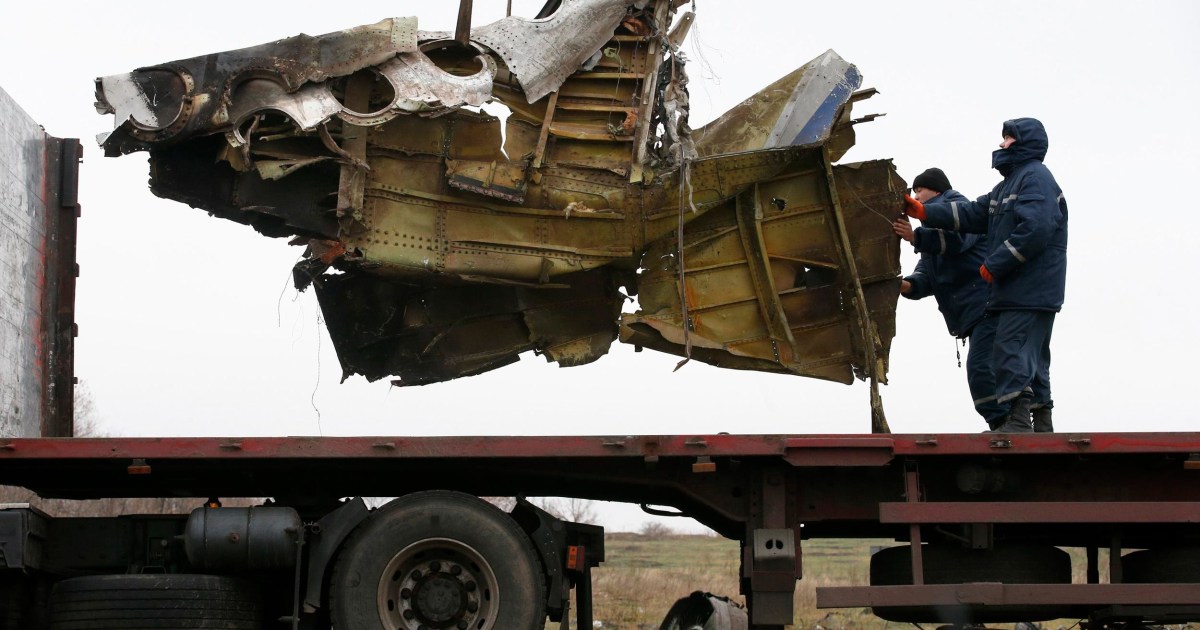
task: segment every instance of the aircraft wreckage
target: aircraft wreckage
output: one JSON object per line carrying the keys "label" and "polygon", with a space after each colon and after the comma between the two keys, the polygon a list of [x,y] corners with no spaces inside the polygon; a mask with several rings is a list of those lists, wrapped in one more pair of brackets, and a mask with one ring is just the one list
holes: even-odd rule
{"label": "aircraft wreckage", "polygon": [[[869,95],[856,68],[830,50],[699,129],[689,129],[687,79],[679,47],[694,16],[674,13],[679,0],[552,0],[535,19],[512,17],[471,29],[468,14],[455,33],[418,31],[416,18],[396,18],[317,37],[302,35],[254,47],[154,65],[97,80],[97,107],[117,124],[100,142],[108,156],[149,150],[152,192],[308,247],[294,271],[297,288],[314,288],[345,374],[417,385],[477,374],[512,363],[530,349],[565,367],[586,364],[605,354],[614,339],[730,368],[779,372],[849,383],[856,377],[884,381],[898,295],[899,245],[889,223],[906,185],[886,160],[834,165],[855,139],[851,106]],[[512,111],[504,122],[478,109],[494,100]],[[639,310],[622,314],[623,305],[636,294]]]}

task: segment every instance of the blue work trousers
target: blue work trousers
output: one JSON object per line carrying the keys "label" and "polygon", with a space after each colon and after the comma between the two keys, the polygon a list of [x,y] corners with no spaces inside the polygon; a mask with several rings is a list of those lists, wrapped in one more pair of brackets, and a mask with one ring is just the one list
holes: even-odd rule
{"label": "blue work trousers", "polygon": [[996,382],[996,401],[1005,406],[1011,406],[1013,400],[1022,395],[1031,396],[1033,406],[1052,406],[1049,375],[1050,359],[1050,344],[1055,316],[1055,312],[1032,310],[1003,310],[990,313],[989,317],[997,320],[992,353],[993,374]]}
{"label": "blue work trousers", "polygon": [[992,356],[997,327],[998,319],[994,314],[989,314],[977,323],[969,336],[969,348],[966,367],[969,388],[975,408],[992,429],[1000,425],[1007,414],[1008,406],[997,403],[996,382],[993,373]]}

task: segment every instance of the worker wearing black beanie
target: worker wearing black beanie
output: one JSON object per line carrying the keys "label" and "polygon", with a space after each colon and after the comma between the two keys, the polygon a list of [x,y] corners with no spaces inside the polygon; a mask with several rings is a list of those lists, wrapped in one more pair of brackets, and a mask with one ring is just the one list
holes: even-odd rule
{"label": "worker wearing black beanie", "polygon": [[[986,243],[982,236],[922,227],[912,228],[906,217],[894,222],[894,229],[899,236],[913,244],[921,259],[913,273],[902,279],[901,294],[907,298],[917,300],[933,295],[944,317],[950,334],[960,339],[971,339],[967,360],[967,380],[976,410],[992,429],[999,427],[1008,416],[1008,407],[996,401],[991,355],[996,320],[985,317],[989,286],[977,272],[986,255]],[[952,188],[946,174],[940,168],[928,168],[912,181],[913,196],[924,203],[949,202],[968,203],[968,199]]]}
{"label": "worker wearing black beanie", "polygon": [[912,188],[927,188],[939,194],[951,189],[950,183],[946,175],[941,169],[934,167],[926,170],[917,176],[913,181]]}

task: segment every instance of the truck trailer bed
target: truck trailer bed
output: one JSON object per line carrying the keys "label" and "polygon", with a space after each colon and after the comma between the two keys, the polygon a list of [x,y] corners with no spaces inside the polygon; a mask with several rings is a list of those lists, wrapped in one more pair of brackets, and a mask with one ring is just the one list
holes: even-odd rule
{"label": "truck trailer bed", "polygon": [[[262,497],[305,513],[326,514],[346,496],[416,496],[427,491],[452,491],[481,496],[561,496],[636,503],[660,513],[666,505],[743,544],[742,585],[750,607],[752,628],[777,628],[793,619],[792,598],[796,580],[803,578],[803,540],[817,538],[889,538],[905,543],[874,554],[870,585],[818,588],[819,607],[871,606],[877,615],[898,621],[969,619],[972,623],[1079,616],[1100,624],[1130,620],[1176,620],[1200,617],[1200,590],[1194,565],[1200,548],[1200,433],[1076,433],[1072,434],[730,435],[480,437],[257,437],[0,439],[0,483],[27,487],[46,497],[80,499],[114,497],[198,497],[197,506],[231,497]],[[1087,563],[1084,581],[1072,580],[1068,556],[1055,547],[1083,549]],[[1108,550],[1107,583],[1101,583],[1101,549]]]}

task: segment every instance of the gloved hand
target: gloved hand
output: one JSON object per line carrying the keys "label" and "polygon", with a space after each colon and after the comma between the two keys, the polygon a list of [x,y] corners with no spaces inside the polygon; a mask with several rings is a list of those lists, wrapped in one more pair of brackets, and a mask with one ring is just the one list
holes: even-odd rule
{"label": "gloved hand", "polygon": [[993,277],[991,273],[985,265],[981,265],[979,269],[980,276],[989,284],[993,283]]}
{"label": "gloved hand", "polygon": [[901,217],[893,222],[893,229],[894,233],[904,240],[913,243],[915,238],[912,226],[907,217]]}
{"label": "gloved hand", "polygon": [[924,205],[919,201],[906,194],[903,199],[904,203],[904,212],[910,217],[923,221],[926,216]]}

